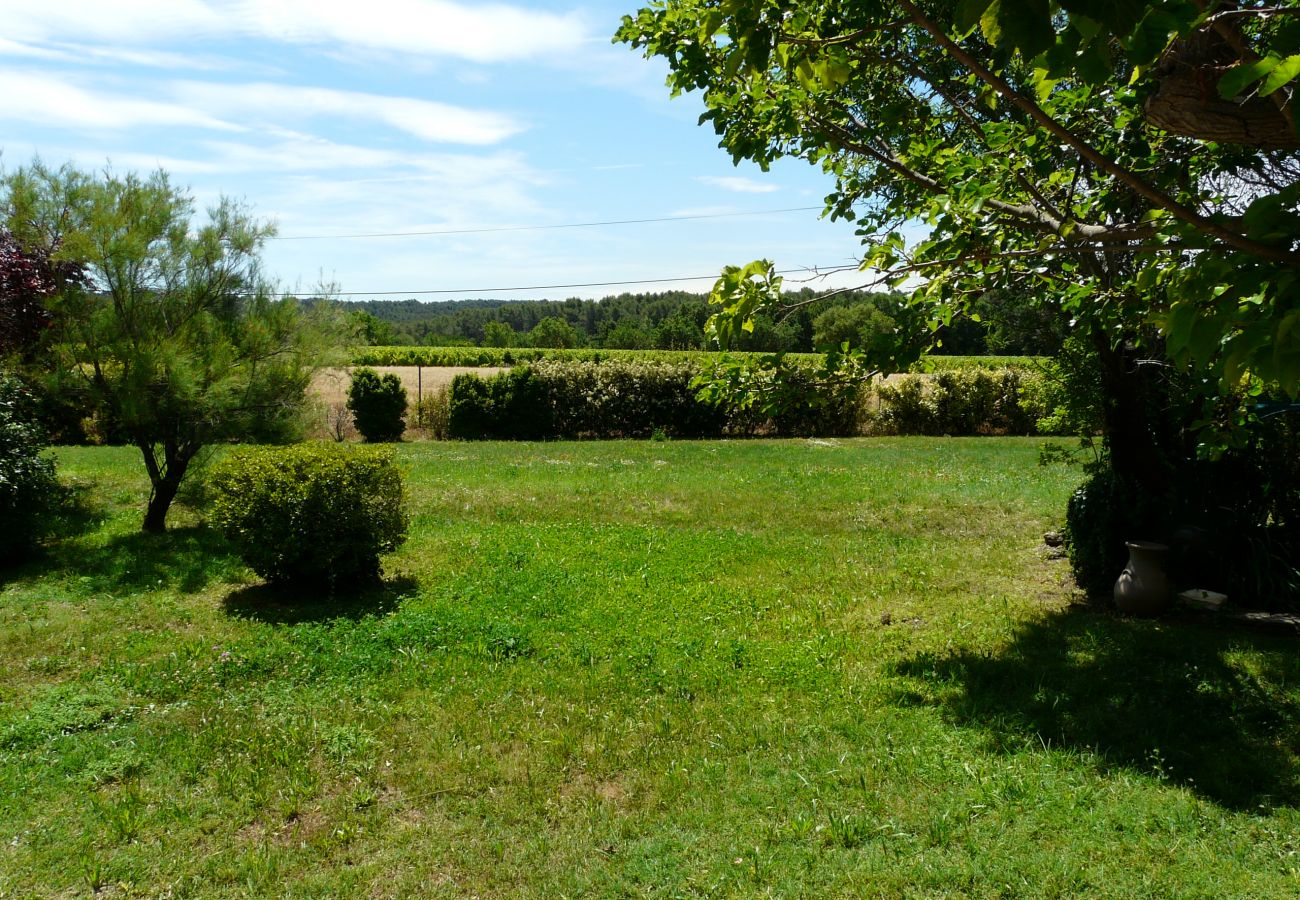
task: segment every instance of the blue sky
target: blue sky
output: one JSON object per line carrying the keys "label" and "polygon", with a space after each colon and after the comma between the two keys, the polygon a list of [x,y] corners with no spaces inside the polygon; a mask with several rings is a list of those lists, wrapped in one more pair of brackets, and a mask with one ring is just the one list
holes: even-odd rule
{"label": "blue sky", "polygon": [[[204,205],[222,194],[243,198],[281,230],[266,252],[267,269],[290,289],[309,290],[323,279],[348,295],[434,298],[599,296],[624,290],[707,289],[711,279],[606,287],[486,292],[487,288],[716,276],[721,266],[764,256],[791,270],[849,264],[860,251],[850,224],[818,219],[829,178],[795,160],[763,173],[754,166],[733,167],[710,128],[696,125],[703,104],[694,96],[669,100],[664,67],[610,41],[622,14],[634,12],[637,1],[487,4],[438,0],[82,0],[0,0],[0,164],[10,170],[40,155],[47,163],[143,170],[164,167]],[[725,214],[803,207],[815,210],[630,225],[346,239],[336,235],[538,227],[616,220]],[[832,289],[862,280],[850,272],[809,282]]]}

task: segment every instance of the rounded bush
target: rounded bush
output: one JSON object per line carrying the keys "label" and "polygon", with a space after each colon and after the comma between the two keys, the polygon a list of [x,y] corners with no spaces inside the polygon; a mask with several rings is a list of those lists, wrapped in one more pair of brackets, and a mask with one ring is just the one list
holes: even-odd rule
{"label": "rounded bush", "polygon": [[390,442],[399,440],[405,428],[404,418],[407,410],[407,394],[399,378],[391,373],[381,375],[371,368],[359,368],[353,371],[347,402],[348,409],[352,412],[356,427],[367,442]]}
{"label": "rounded bush", "polygon": [[243,559],[256,573],[271,582],[326,583],[331,585],[375,578],[381,573],[379,555],[393,551],[404,542],[409,522],[403,482],[390,450],[322,444],[300,444],[287,447],[244,448],[235,451],[215,466],[209,478],[212,520],[237,547]]}

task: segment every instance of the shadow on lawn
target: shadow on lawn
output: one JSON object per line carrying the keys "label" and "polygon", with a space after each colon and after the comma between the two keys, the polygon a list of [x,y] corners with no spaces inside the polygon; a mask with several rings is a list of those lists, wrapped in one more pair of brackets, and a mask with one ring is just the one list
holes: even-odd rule
{"label": "shadow on lawn", "polygon": [[79,539],[101,522],[94,511],[86,511],[77,531],[69,529],[30,560],[0,576],[0,583],[34,580],[53,573],[72,574],[80,583],[79,591],[118,594],[166,588],[188,593],[197,592],[213,582],[231,576],[241,565],[223,536],[203,526],[176,527],[161,534],[150,534],[138,531],[114,536],[101,544]]}
{"label": "shadow on lawn", "polygon": [[[1029,742],[1095,753],[1105,766],[1129,767],[1159,775],[1223,806],[1239,809],[1295,805],[1300,802],[1300,709],[1293,687],[1300,682],[1300,656],[1295,639],[1217,630],[1189,622],[1147,622],[1122,619],[1085,608],[1072,608],[1023,627],[1005,650],[994,655],[966,651],[922,655],[898,665],[897,673],[924,683],[926,690],[908,692],[900,699],[918,705],[936,703],[952,723],[984,729],[995,751],[1014,752]],[[1253,663],[1243,665],[1229,659],[1234,651],[1250,652]]]}
{"label": "shadow on lawn", "polygon": [[222,601],[226,612],[230,616],[272,624],[291,624],[332,620],[342,618],[356,620],[369,616],[382,616],[396,609],[402,600],[418,591],[418,582],[410,576],[401,575],[382,580],[338,588],[331,592],[327,586],[298,586],[259,584],[234,590]]}

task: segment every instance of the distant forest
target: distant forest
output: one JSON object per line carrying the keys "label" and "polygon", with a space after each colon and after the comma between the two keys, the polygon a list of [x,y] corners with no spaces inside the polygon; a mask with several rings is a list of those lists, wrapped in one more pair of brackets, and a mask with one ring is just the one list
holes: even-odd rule
{"label": "distant forest", "polygon": [[[516,301],[497,299],[438,301],[403,300],[338,301],[356,328],[358,342],[376,345],[592,347],[616,349],[708,349],[703,327],[711,312],[704,294],[672,291],[660,293],[625,293],[596,300],[573,298],[555,301]],[[893,329],[906,300],[899,294],[850,292],[819,299],[817,293],[807,289],[785,295],[794,309],[778,321],[761,316],[736,350],[811,352],[828,345],[863,344],[874,330]],[[957,355],[1003,354],[1022,355],[1050,355],[1058,351],[1063,335],[1058,333],[1060,317],[1010,295],[990,293],[981,300],[978,318],[960,317],[939,332],[942,344],[936,352]]]}

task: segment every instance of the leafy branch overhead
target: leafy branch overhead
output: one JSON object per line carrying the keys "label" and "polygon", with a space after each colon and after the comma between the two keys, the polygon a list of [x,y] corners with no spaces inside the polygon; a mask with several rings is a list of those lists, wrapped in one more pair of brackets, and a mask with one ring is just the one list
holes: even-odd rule
{"label": "leafy branch overhead", "polygon": [[766,165],[781,157],[802,157],[836,178],[826,206],[830,216],[855,221],[866,246],[863,265],[880,282],[907,286],[933,323],[943,323],[990,289],[1029,291],[1062,312],[1082,334],[1101,336],[1113,346],[1145,342],[1177,365],[1193,365],[1229,392],[1246,377],[1300,393],[1300,244],[1300,139],[1293,108],[1300,67],[1300,6],[1294,1],[1232,4],[1162,0],[1122,4],[1100,0],[967,0],[954,4],[892,0],[871,4],[834,0],[668,0],[626,16],[616,38],[668,62],[673,93],[702,91],[708,121],[734,159]]}

